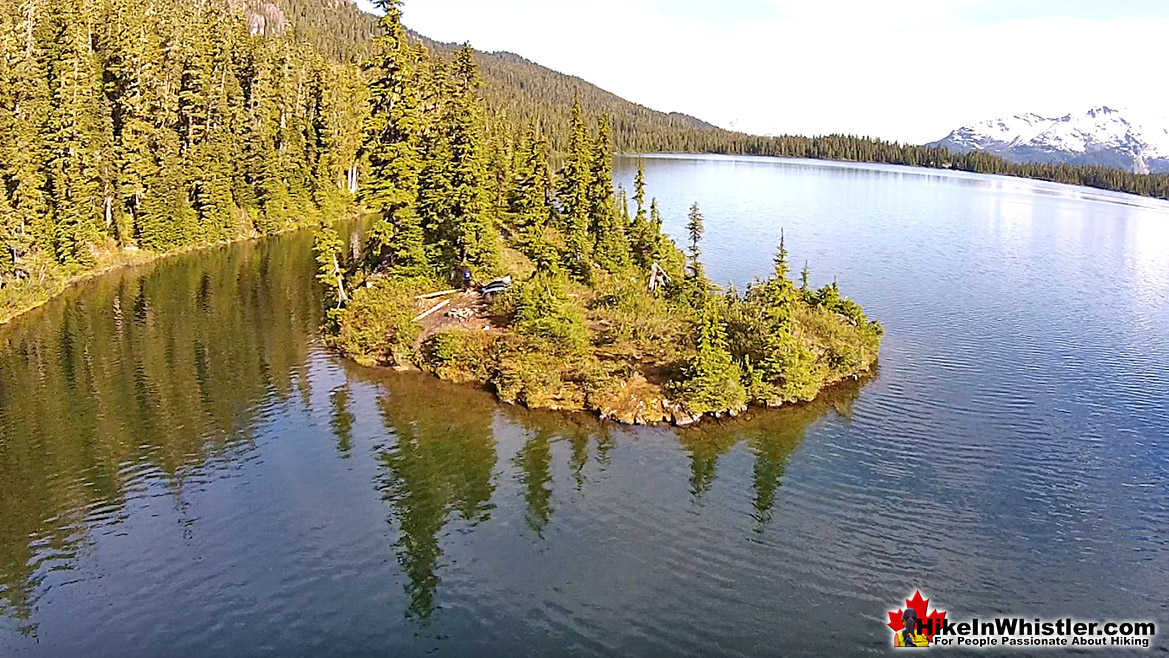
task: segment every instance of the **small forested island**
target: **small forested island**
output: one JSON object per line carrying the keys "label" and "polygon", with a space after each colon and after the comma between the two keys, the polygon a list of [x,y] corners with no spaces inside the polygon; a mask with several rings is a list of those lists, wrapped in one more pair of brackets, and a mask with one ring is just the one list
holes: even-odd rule
{"label": "small forested island", "polygon": [[473,51],[462,47],[449,62],[414,46],[400,23],[400,9],[386,2],[369,93],[372,108],[363,148],[370,170],[356,200],[375,215],[364,237],[345,245],[332,225],[323,221],[316,235],[317,278],[328,289],[330,304],[325,330],[327,344],[364,365],[420,368],[446,380],[485,385],[505,401],[537,408],[592,411],[620,422],[690,424],[705,416],[735,415],[753,403],[771,406],[814,399],[825,387],[866,374],[875,366],[882,329],[833,285],[810,289],[806,264],[799,287],[789,279],[789,256],[781,236],[771,278],[753,283],[744,293],[718,290],[707,278],[700,260],[704,221],[697,203],[690,210],[685,254],[665,235],[655,199],[647,204],[645,175],[639,170],[631,199],[613,187],[611,133],[604,115],[591,131],[578,102],[571,111],[568,146],[557,174],[551,171],[548,142],[531,126],[512,153],[506,175],[489,165],[488,138]]}

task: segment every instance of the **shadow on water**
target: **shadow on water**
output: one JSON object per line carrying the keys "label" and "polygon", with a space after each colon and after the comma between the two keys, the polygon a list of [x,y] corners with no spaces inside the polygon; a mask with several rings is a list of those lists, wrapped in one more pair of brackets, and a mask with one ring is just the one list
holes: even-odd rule
{"label": "shadow on water", "polygon": [[217,249],[91,280],[0,331],[0,615],[16,620],[24,633],[36,632],[30,620],[47,573],[73,568],[92,528],[118,522],[129,499],[152,487],[164,487],[181,507],[185,479],[210,461],[244,460],[252,449],[260,400],[308,395],[307,352],[319,318],[319,299],[300,282],[314,270],[308,234],[300,234]]}

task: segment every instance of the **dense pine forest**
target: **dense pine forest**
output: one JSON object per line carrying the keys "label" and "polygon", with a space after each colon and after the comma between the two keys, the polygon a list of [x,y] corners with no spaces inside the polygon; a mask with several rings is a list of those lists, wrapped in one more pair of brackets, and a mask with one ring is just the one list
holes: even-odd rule
{"label": "dense pine forest", "polygon": [[[61,290],[70,276],[180,248],[264,234],[358,211],[353,194],[378,166],[374,150],[360,147],[372,128],[368,92],[376,39],[385,29],[346,0],[13,0],[0,9],[0,320]],[[572,109],[575,100],[584,118],[606,117],[612,147],[619,152],[686,152],[743,154],[889,163],[1019,176],[1169,198],[1169,175],[1143,175],[1097,167],[1011,164],[986,154],[956,155],[943,150],[843,135],[817,137],[755,136],[723,130],[686,115],[661,113],[626,101],[574,77],[560,74],[511,54],[474,52],[405,33],[435,67],[476,65],[481,80],[482,132],[489,176],[507,181],[537,140],[558,167],[573,150]],[[492,208],[507,206],[506,190],[496,185]],[[457,84],[458,72],[442,84]]]}
{"label": "dense pine forest", "polygon": [[[58,290],[66,276],[133,256],[137,250],[160,252],[276,231],[301,224],[316,215],[338,216],[350,203],[366,102],[366,86],[353,65],[339,62],[267,23],[263,15],[245,13],[242,6],[180,0],[20,0],[0,7],[0,283],[0,307],[7,312]],[[268,20],[283,18],[270,7]]]}

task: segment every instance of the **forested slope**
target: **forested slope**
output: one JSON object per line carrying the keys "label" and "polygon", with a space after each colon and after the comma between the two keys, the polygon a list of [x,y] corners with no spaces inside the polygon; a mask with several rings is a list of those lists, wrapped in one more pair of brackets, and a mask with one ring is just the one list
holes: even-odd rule
{"label": "forested slope", "polygon": [[[270,232],[354,210],[353,195],[368,172],[368,153],[359,146],[368,132],[368,62],[377,30],[373,19],[345,0],[10,0],[0,5],[0,319],[53,293],[71,275],[123,259],[132,249],[159,252]],[[1169,198],[1169,175],[1142,175],[1099,167],[1012,164],[982,153],[956,155],[945,150],[849,136],[756,136],[719,129],[687,115],[661,113],[624,100],[578,78],[558,73],[510,53],[474,54],[484,84],[478,92],[485,101],[485,151],[495,177],[513,176],[518,153],[541,134],[559,163],[570,148],[569,109],[578,98],[585,117],[607,116],[613,145],[618,152],[697,152],[816,158],[903,164],[1030,177]],[[455,47],[413,36],[432,52],[435,67],[452,60]],[[499,209],[507,199],[493,199]]]}
{"label": "forested slope", "polygon": [[191,0],[17,0],[0,7],[0,312],[32,304],[60,287],[65,277],[121,258],[130,250],[164,251],[281,230],[320,215],[338,215],[348,207],[366,107],[366,85],[356,68],[286,34],[279,8],[270,6],[246,14],[238,4]]}

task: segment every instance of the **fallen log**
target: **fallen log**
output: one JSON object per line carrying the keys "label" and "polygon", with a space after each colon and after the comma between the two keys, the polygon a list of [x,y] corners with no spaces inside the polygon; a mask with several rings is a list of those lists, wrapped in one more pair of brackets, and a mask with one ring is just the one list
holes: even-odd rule
{"label": "fallen log", "polygon": [[417,322],[431,315],[449,304],[452,300],[448,299],[442,301],[423,313],[413,318],[412,322]]}
{"label": "fallen log", "polygon": [[435,297],[440,297],[446,295],[457,293],[461,291],[460,289],[451,289],[447,290],[438,292],[424,294],[416,296],[415,299],[420,300],[427,299]]}

